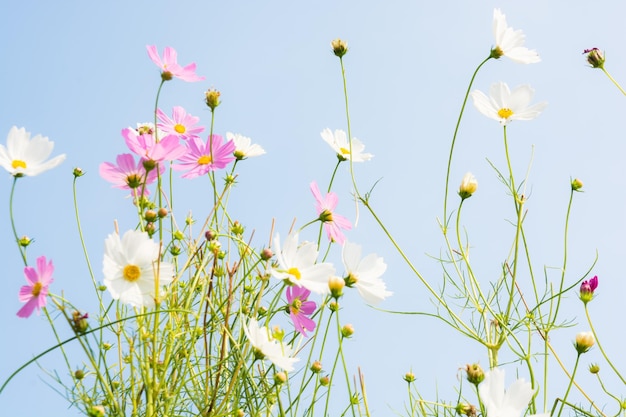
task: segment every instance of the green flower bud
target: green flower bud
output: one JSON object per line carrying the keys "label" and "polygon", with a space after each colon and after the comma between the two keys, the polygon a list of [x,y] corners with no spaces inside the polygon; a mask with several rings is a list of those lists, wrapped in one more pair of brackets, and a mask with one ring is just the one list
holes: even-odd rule
{"label": "green flower bud", "polygon": [[484,379],[485,375],[483,370],[479,364],[473,364],[471,365],[467,364],[465,369],[467,374],[467,379],[471,384],[477,385],[481,383]]}

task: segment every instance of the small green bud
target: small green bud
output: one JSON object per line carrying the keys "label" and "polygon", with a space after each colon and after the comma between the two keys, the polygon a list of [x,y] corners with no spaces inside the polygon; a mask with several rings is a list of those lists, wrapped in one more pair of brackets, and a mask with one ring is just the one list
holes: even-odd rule
{"label": "small green bud", "polygon": [[85,374],[83,370],[79,369],[74,372],[74,377],[78,380],[82,380],[85,376]]}
{"label": "small green bud", "polygon": [[481,383],[484,379],[485,375],[483,370],[478,363],[471,365],[467,364],[465,369],[467,374],[467,379],[471,384],[477,385]]}
{"label": "small green bud", "polygon": [[84,173],[82,169],[78,167],[77,167],[73,169],[73,174],[75,178],[76,178],[80,177],[84,175]]}
{"label": "small green bud", "polygon": [[343,290],[346,284],[345,280],[341,278],[336,276],[333,276],[329,279],[328,284],[331,294],[331,296],[336,299],[340,298],[343,294]]}
{"label": "small green bud", "polygon": [[22,236],[18,241],[18,242],[21,247],[28,247],[34,240],[26,236]]}
{"label": "small green bud", "polygon": [[287,380],[287,376],[285,372],[279,372],[274,375],[274,380],[275,384],[280,385],[286,382]]}
{"label": "small green bud", "polygon": [[182,231],[178,230],[173,233],[173,238],[176,240],[183,240],[184,238],[184,233]]}
{"label": "small green bud", "polygon": [[112,344],[107,342],[104,342],[102,345],[103,350],[106,351],[110,350],[112,346]]}
{"label": "small green bud", "polygon": [[597,364],[591,364],[589,367],[589,372],[593,374],[595,374],[599,373],[600,369],[599,365]]}
{"label": "small green bud", "polygon": [[408,372],[404,375],[403,379],[407,382],[410,383],[414,382],[416,378],[414,373],[412,372]]}
{"label": "small green bud", "polygon": [[88,417],[105,417],[106,415],[105,408],[101,405],[95,405],[93,406],[92,406],[87,409],[87,413]]}
{"label": "small green bud", "polygon": [[574,191],[583,192],[581,191],[580,191],[583,186],[583,182],[577,178],[571,181],[571,189]]}
{"label": "small green bud", "polygon": [[603,69],[604,64],[605,60],[604,54],[597,48],[585,49],[583,53],[587,55],[587,62],[594,68],[598,68]]}
{"label": "small green bud", "polygon": [[466,403],[459,403],[456,407],[456,413],[460,415],[464,415],[468,417],[476,417],[477,415],[477,411],[476,407],[470,404]]}
{"label": "small green bud", "polygon": [[267,261],[273,257],[273,253],[270,248],[266,248],[262,250],[261,254],[261,258],[263,261]]}
{"label": "small green bud", "polygon": [[214,111],[216,107],[220,105],[220,97],[221,93],[218,91],[214,89],[210,89],[206,91],[205,96],[205,102],[207,106],[212,110],[210,111]]}
{"label": "small green bud", "polygon": [[181,255],[180,254],[182,250],[181,247],[176,245],[172,245],[169,250],[172,255],[175,256]]}
{"label": "small green bud", "polygon": [[148,222],[155,222],[157,219],[157,213],[153,210],[147,210],[144,214],[144,220],[146,220]]}
{"label": "small green bud", "polygon": [[329,303],[329,309],[333,312],[337,312],[339,309],[339,304],[335,301],[333,301]]}
{"label": "small green bud", "polygon": [[328,376],[324,376],[319,379],[320,385],[327,387],[330,383],[330,378]]}
{"label": "small green bud", "polygon": [[322,370],[322,363],[319,361],[314,361],[311,366],[310,369],[313,373],[320,373]]}
{"label": "small green bud", "polygon": [[342,58],[348,51],[347,42],[344,41],[340,39],[336,39],[332,41],[331,40],[331,45],[333,52],[337,57]]}
{"label": "small green bud", "polygon": [[341,330],[341,333],[344,338],[348,338],[352,336],[353,335],[355,331],[353,325],[351,324],[347,324],[343,326]]}
{"label": "small green bud", "polygon": [[243,235],[244,231],[244,227],[237,221],[236,221],[232,224],[231,228],[231,232],[235,235],[239,236]]}

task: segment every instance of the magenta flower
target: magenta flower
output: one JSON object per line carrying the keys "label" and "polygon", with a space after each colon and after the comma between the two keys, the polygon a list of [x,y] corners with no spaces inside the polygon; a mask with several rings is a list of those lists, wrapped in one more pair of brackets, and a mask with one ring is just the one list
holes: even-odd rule
{"label": "magenta flower", "polygon": [[197,137],[200,132],[204,131],[204,127],[200,126],[194,126],[199,122],[199,118],[187,114],[184,108],[179,106],[173,107],[172,118],[170,118],[161,110],[157,108],[157,117],[162,123],[157,124],[158,128],[162,129],[165,133],[175,135],[182,139],[186,140],[192,137]]}
{"label": "magenta flower", "polygon": [[306,331],[313,331],[316,325],[314,321],[308,317],[316,310],[316,303],[312,301],[308,301],[308,297],[311,292],[304,287],[292,286],[288,286],[286,290],[286,297],[287,297],[289,313],[296,330],[304,336],[307,336]]}
{"label": "magenta flower", "polygon": [[317,184],[315,181],[310,184],[310,188],[316,201],[316,209],[319,216],[319,220],[323,222],[329,239],[342,245],[345,240],[345,236],[340,229],[351,230],[351,223],[347,218],[338,214],[334,213],[334,211],[338,203],[338,198],[336,194],[330,191],[323,199]]}
{"label": "magenta flower", "polygon": [[[136,163],[133,155],[125,153],[117,156],[116,161],[117,165],[109,162],[103,162],[99,167],[100,176],[106,180],[112,183],[114,188],[128,189],[132,190],[133,197],[141,194],[142,190],[144,195],[148,195],[150,191],[144,186],[154,182],[157,178],[157,170],[152,170],[147,174],[141,159]],[[162,174],[164,167],[160,165],[159,169]]]}
{"label": "magenta flower", "polygon": [[36,259],[37,267],[37,271],[34,267],[26,266],[24,270],[25,277],[29,284],[21,287],[19,293],[19,300],[26,303],[17,313],[17,317],[25,318],[29,317],[35,309],[39,310],[46,305],[46,300],[49,285],[53,282],[52,274],[54,270],[53,264],[51,260],[46,264],[46,257],[42,256]]}
{"label": "magenta flower", "polygon": [[177,159],[186,153],[186,149],[184,145],[180,144],[179,138],[174,135],[168,135],[161,139],[157,142],[151,133],[138,134],[136,130],[131,128],[122,129],[122,134],[129,149],[144,159],[150,161],[156,164],[167,160],[170,161]]}
{"label": "magenta flower", "polygon": [[194,82],[204,80],[204,77],[198,76],[195,72],[197,64],[193,63],[183,67],[177,63],[177,53],[172,47],[165,47],[163,54],[163,60],[159,55],[156,46],[148,44],[147,49],[150,58],[162,71],[161,76],[164,81],[170,80],[175,77],[188,82]]}
{"label": "magenta flower", "polygon": [[218,169],[223,169],[229,163],[235,159],[233,153],[235,149],[235,143],[231,140],[223,144],[223,137],[215,134],[208,140],[206,144],[199,138],[194,137],[187,141],[187,153],[179,159],[180,164],[173,164],[172,167],[179,170],[189,170],[181,177],[186,178],[193,178],[207,174],[210,171],[214,171]]}
{"label": "magenta flower", "polygon": [[580,288],[580,293],[579,297],[585,304],[592,300],[595,289],[598,287],[598,280],[597,276],[595,276],[589,280],[583,281]]}

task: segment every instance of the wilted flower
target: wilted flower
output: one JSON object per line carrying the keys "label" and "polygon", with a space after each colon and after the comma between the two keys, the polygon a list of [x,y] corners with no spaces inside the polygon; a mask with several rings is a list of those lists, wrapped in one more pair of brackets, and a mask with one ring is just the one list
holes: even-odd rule
{"label": "wilted flower", "polygon": [[595,340],[594,336],[592,332],[581,332],[576,335],[574,346],[576,350],[579,354],[585,353],[590,350],[593,345],[595,344]]}
{"label": "wilted flower", "polygon": [[515,30],[507,25],[506,18],[504,14],[498,9],[494,9],[493,20],[493,29],[496,45],[491,52],[491,57],[498,59],[502,56],[506,56],[516,62],[524,64],[535,63],[540,62],[540,58],[537,52],[524,47],[525,36],[521,30]]}
{"label": "wilted flower", "polygon": [[511,91],[506,83],[500,82],[491,85],[488,98],[482,91],[476,90],[471,93],[475,107],[484,115],[492,119],[499,121],[503,126],[513,120],[531,120],[537,117],[547,105],[546,101],[529,106],[529,104],[534,94],[534,90],[529,85],[523,85],[518,87]]}
{"label": "wilted flower", "polygon": [[586,304],[593,299],[594,292],[598,285],[598,278],[599,277],[595,276],[589,280],[583,281],[580,287],[580,293],[579,298]]}
{"label": "wilted flower", "polygon": [[461,184],[459,188],[459,195],[463,200],[472,196],[472,194],[476,191],[477,187],[477,181],[475,177],[469,172],[463,177]]}
{"label": "wilted flower", "polygon": [[31,140],[30,133],[23,128],[18,129],[15,125],[10,129],[7,139],[7,146],[0,145],[0,165],[12,175],[16,177],[27,176],[34,176],[57,166],[65,160],[65,154],[60,155],[46,161],[53,149],[54,143],[47,138],[40,135],[35,135]]}
{"label": "wilted flower", "polygon": [[583,53],[587,55],[587,62],[594,68],[598,68],[603,69],[605,61],[604,54],[597,48],[585,49]]}
{"label": "wilted flower", "polygon": [[170,80],[175,77],[188,82],[194,82],[204,80],[204,77],[198,76],[195,72],[197,64],[193,63],[183,67],[177,63],[177,51],[170,47],[165,47],[162,60],[159,55],[156,46],[148,44],[147,49],[150,58],[162,71],[161,76],[164,81]]}
{"label": "wilted flower", "polygon": [[52,261],[46,262],[46,257],[42,256],[36,259],[37,268],[26,266],[24,269],[24,274],[28,284],[21,287],[19,293],[19,300],[26,303],[17,313],[17,317],[25,318],[29,317],[35,309],[39,312],[41,308],[45,307],[48,293],[48,287],[53,281],[52,275],[54,268]]}

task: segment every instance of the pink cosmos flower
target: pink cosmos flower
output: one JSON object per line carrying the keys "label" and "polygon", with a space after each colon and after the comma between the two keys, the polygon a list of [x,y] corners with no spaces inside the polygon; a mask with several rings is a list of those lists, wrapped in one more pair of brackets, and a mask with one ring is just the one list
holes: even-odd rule
{"label": "pink cosmos flower", "polygon": [[223,169],[229,163],[235,159],[233,153],[235,149],[235,143],[231,140],[223,144],[223,137],[215,134],[205,144],[200,138],[194,137],[187,141],[187,145],[188,149],[187,154],[179,159],[180,164],[173,164],[172,167],[179,170],[189,170],[181,177],[186,178],[193,178],[207,174],[210,171],[214,171],[218,169]]}
{"label": "pink cosmos flower", "polygon": [[157,125],[158,127],[168,134],[176,135],[178,137],[186,140],[192,137],[197,137],[200,132],[204,131],[204,127],[200,126],[194,126],[199,122],[199,118],[187,114],[184,108],[179,106],[173,107],[172,118],[170,118],[161,110],[157,108],[157,117],[162,122]]}
{"label": "pink cosmos flower", "polygon": [[286,290],[286,295],[288,303],[289,313],[296,330],[304,336],[307,337],[306,330],[313,331],[316,325],[314,321],[308,317],[316,310],[316,303],[308,300],[311,291],[303,287],[293,286],[288,286]]}
{"label": "pink cosmos flower", "polygon": [[177,63],[177,53],[172,47],[165,47],[162,60],[159,55],[156,46],[148,44],[147,49],[150,58],[162,71],[162,80],[170,80],[175,77],[188,82],[194,82],[204,80],[205,77],[198,76],[195,72],[197,64],[193,63],[183,67]]}
{"label": "pink cosmos flower", "polygon": [[159,163],[167,160],[170,161],[177,159],[186,153],[186,149],[184,145],[180,144],[179,138],[175,135],[168,135],[156,142],[154,136],[148,133],[142,134],[138,134],[136,130],[131,128],[122,129],[122,134],[129,149],[144,159],[155,163]]}
{"label": "pink cosmos flower", "polygon": [[[143,191],[144,195],[148,195],[149,191],[144,185],[144,180],[146,185],[153,183],[157,178],[157,170],[151,170],[146,177],[146,171],[141,159],[136,163],[133,155],[125,153],[117,156],[116,161],[117,165],[109,162],[103,162],[100,166],[99,170],[101,177],[110,182],[113,183],[113,187],[132,190],[133,197],[139,195]],[[165,167],[159,166],[160,173],[163,173]]]}
{"label": "pink cosmos flower", "polygon": [[17,317],[25,318],[29,317],[35,309],[39,310],[46,305],[46,300],[49,285],[53,282],[52,274],[54,270],[53,264],[51,260],[46,264],[46,257],[42,256],[36,259],[37,271],[34,267],[26,266],[24,270],[25,277],[29,284],[21,287],[19,294],[19,300],[26,303],[17,313]]}
{"label": "pink cosmos flower", "polygon": [[310,188],[316,201],[316,209],[319,216],[319,220],[323,222],[329,239],[342,245],[346,238],[340,229],[351,230],[351,223],[347,218],[338,214],[334,213],[334,211],[338,203],[338,198],[336,194],[330,191],[323,199],[316,181],[315,181],[310,184]]}

